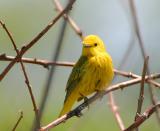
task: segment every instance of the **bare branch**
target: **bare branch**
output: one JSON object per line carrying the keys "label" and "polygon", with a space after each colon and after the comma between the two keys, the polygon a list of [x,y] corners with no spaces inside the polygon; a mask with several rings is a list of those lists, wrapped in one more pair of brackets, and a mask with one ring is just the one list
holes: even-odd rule
{"label": "bare branch", "polygon": [[[71,17],[69,16],[65,13],[63,16],[65,20],[67,20],[73,29],[80,38],[83,39],[83,34],[81,30]],[[54,0],[55,5],[57,10],[60,12],[64,11],[63,10],[63,7],[62,6],[58,0]]]}
{"label": "bare branch", "polygon": [[24,112],[20,111],[20,115],[17,121],[12,130],[13,131],[15,131],[23,117],[23,113]]}
{"label": "bare branch", "polygon": [[[45,107],[47,101],[48,95],[52,86],[51,85],[54,75],[55,71],[55,66],[52,66],[48,73],[46,80],[45,87],[44,85],[45,89],[44,87],[42,95],[40,102],[39,111],[39,117],[41,121],[42,117]],[[63,39],[65,35],[67,25],[67,21],[63,21],[62,26],[61,26],[57,41],[56,47],[54,47],[55,49],[55,51],[53,51],[52,59],[53,61],[57,61],[60,54],[61,48],[63,43]],[[33,124],[32,128],[33,126],[33,130],[36,130],[37,129],[37,125],[35,120],[34,120]],[[55,43],[55,40],[54,41]]]}
{"label": "bare branch", "polygon": [[[138,43],[140,47],[142,55],[144,59],[147,57],[146,51],[144,47],[144,43],[143,42],[142,37],[139,26],[137,14],[135,6],[134,0],[130,0],[129,2],[130,6],[133,19],[133,22],[136,34],[139,42]],[[156,103],[156,97],[154,96],[153,89],[152,85],[148,84],[149,88],[150,97],[153,105],[157,104]],[[159,125],[160,123],[160,115],[158,110],[157,108],[156,113],[157,118]],[[150,67],[148,64],[147,73],[150,74]]]}
{"label": "bare branch", "polygon": [[[130,86],[141,82],[142,78],[135,78],[137,79],[130,80],[123,82],[113,85],[108,88],[103,92],[96,93],[96,94],[83,103],[67,114],[66,114],[63,116],[55,120],[47,125],[43,127],[41,127],[40,131],[47,131],[49,129],[53,128],[61,123],[74,116],[78,116],[82,113],[80,112],[87,107],[89,107],[87,106],[103,96],[109,93],[110,92],[120,89],[128,88]],[[160,72],[159,74],[155,74],[148,76],[145,77],[145,81],[147,81],[149,79],[155,79],[160,78]]]}
{"label": "bare branch", "polygon": [[[63,66],[70,67],[74,66],[75,63],[74,62],[60,61],[50,61],[41,59],[33,58],[26,58],[22,57],[21,59],[24,63],[28,63],[38,65],[40,65],[46,68],[48,68],[50,66]],[[114,69],[114,73],[118,75],[119,75],[130,78],[137,78],[141,76],[135,74],[131,72],[119,71],[121,70]],[[11,61],[15,59],[15,57],[11,56],[6,56],[5,54],[1,54],[0,57],[0,61]],[[146,82],[151,84],[155,86],[156,87],[160,88],[160,83],[157,82],[152,80],[148,79]],[[19,63],[19,60],[18,61]]]}
{"label": "bare branch", "polygon": [[144,86],[146,73],[148,62],[149,57],[147,57],[144,62],[144,65],[142,75],[141,88],[140,88],[139,101],[138,99],[139,102],[138,103],[137,114],[140,114],[141,112],[142,105],[144,97]]}
{"label": "bare branch", "polygon": [[109,94],[109,104],[112,111],[115,117],[119,127],[121,131],[123,131],[125,129],[124,124],[121,117],[120,118],[120,114],[118,110],[118,107],[115,103],[112,92],[110,93]]}
{"label": "bare branch", "polygon": [[[147,57],[144,62],[143,70],[142,74],[142,78],[140,92],[138,102],[137,110],[135,118],[135,122],[136,120],[140,114],[141,112],[143,102],[144,98],[144,86],[146,73],[147,69],[148,61],[149,57]],[[138,128],[135,129],[138,131]]]}
{"label": "bare branch", "polygon": [[[35,113],[36,119],[37,125],[38,123],[38,128],[40,128],[40,122],[38,112],[38,110],[35,100],[32,90],[29,80],[29,79],[26,72],[25,67],[22,61],[20,60],[22,59],[19,59],[22,70],[25,78],[25,82],[28,88],[29,92],[32,102]],[[13,46],[17,54],[18,56],[20,52],[19,51],[17,48],[16,44],[11,34],[3,22],[3,25],[2,25],[7,34],[10,39]],[[1,21],[0,23],[2,23]]]}
{"label": "bare branch", "polygon": [[160,108],[160,103],[156,103],[158,104],[151,106],[148,108],[146,110],[143,114],[138,116],[135,122],[126,129],[123,131],[131,131],[136,128],[138,127],[146,120],[155,112],[156,112],[156,109],[159,108]]}
{"label": "bare branch", "polygon": [[64,13],[68,12],[68,10],[70,10],[72,6],[75,1],[76,0],[70,0],[70,1],[64,10],[57,15],[42,31],[31,41],[26,45],[22,47],[20,53],[19,51],[19,55],[16,56],[14,60],[10,62],[6,68],[4,69],[0,75],[0,81],[1,81],[13,66],[26,52],[28,50],[41,38],[45,35],[43,34],[46,34],[49,29],[61,18],[61,15],[62,17]]}
{"label": "bare branch", "polygon": [[[62,61],[64,62],[58,61],[57,62],[45,60],[34,58],[23,58],[22,56],[21,60],[25,63],[28,63],[38,65],[40,65],[46,68],[49,68],[49,66],[67,66],[71,67],[75,64],[72,62],[66,62]],[[6,56],[5,54],[1,54],[0,57],[0,61],[11,61],[15,59],[15,57],[11,56]],[[19,60],[18,61],[19,63]]]}
{"label": "bare branch", "polygon": [[[120,71],[116,69],[114,69],[114,71],[116,74],[121,75],[125,77],[132,78],[139,78],[140,76],[135,74],[131,72]],[[156,87],[160,88],[160,83],[157,82],[153,80],[149,79],[146,81],[146,82],[151,84],[155,86]]]}

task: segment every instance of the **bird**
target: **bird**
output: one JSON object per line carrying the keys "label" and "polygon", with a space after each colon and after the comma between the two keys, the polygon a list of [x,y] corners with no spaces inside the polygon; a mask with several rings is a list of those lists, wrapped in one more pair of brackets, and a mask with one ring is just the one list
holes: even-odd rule
{"label": "bird", "polygon": [[114,76],[113,66],[112,59],[108,52],[106,50],[104,42],[103,42],[99,36],[95,35],[89,35],[85,37],[84,37],[82,41],[82,52],[80,57],[76,64],[74,66],[67,82],[66,89],[66,94],[63,107],[59,115],[59,117],[71,111],[72,107],[76,101],[78,102],[86,98],[87,98],[87,96],[100,91],[104,91],[109,85],[111,83]]}

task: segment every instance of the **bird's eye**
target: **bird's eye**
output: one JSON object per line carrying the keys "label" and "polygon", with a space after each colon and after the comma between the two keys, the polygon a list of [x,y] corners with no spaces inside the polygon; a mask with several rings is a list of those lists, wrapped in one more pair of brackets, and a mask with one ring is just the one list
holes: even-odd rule
{"label": "bird's eye", "polygon": [[97,43],[94,43],[94,46],[97,46]]}

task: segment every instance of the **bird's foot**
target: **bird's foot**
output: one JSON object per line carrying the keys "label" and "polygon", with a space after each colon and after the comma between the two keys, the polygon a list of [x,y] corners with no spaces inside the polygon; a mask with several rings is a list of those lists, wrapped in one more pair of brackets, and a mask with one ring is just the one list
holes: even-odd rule
{"label": "bird's foot", "polygon": [[87,105],[87,106],[89,110],[89,104],[88,100],[90,100],[86,97],[84,97],[84,101]]}
{"label": "bird's foot", "polygon": [[85,100],[83,101],[87,104],[88,110],[89,108],[88,98],[82,94],[80,92],[80,96],[77,101],[79,102],[80,101],[83,99]]}
{"label": "bird's foot", "polygon": [[83,115],[82,112],[78,111],[76,113],[75,111],[75,116],[80,117]]}

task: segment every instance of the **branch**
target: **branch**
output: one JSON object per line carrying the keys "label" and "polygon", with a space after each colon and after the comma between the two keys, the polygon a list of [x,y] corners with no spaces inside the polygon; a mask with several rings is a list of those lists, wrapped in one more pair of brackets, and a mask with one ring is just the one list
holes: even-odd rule
{"label": "branch", "polygon": [[[75,63],[71,62],[63,61],[50,61],[41,59],[33,58],[23,58],[22,56],[21,60],[25,63],[28,63],[38,65],[40,65],[46,68],[49,68],[49,66],[61,66],[70,67],[74,66]],[[121,70],[114,69],[114,73],[118,75],[119,75],[130,78],[135,78],[142,77],[131,72],[119,71]],[[15,57],[11,56],[6,56],[5,54],[1,54],[0,57],[0,61],[11,61],[15,59]],[[150,79],[149,78],[146,82],[151,84],[155,86],[156,87],[160,88],[160,83],[157,82]],[[19,63],[19,60],[18,61]]]}
{"label": "branch", "polygon": [[13,131],[15,131],[23,117],[23,113],[24,112],[20,111],[20,115],[17,121],[12,130]]}
{"label": "branch", "polygon": [[[39,117],[41,121],[42,117],[45,107],[47,99],[49,95],[48,95],[52,86],[51,85],[55,72],[55,66],[52,66],[48,74],[45,85],[44,87],[46,87],[43,90],[42,96],[40,101],[39,110]],[[60,54],[61,49],[63,42],[64,37],[66,32],[67,22],[68,21],[63,20],[63,22],[60,29],[59,35],[58,35],[56,47],[54,47],[55,51],[53,51],[52,57],[52,61],[57,61]],[[36,130],[37,129],[37,125],[35,120],[34,119],[33,126],[33,130]],[[55,43],[55,40],[54,41]]]}
{"label": "branch", "polygon": [[[143,70],[142,74],[142,78],[140,92],[138,101],[137,112],[136,111],[135,121],[136,121],[138,117],[141,113],[142,106],[144,98],[144,86],[146,73],[148,61],[149,57],[147,57],[144,62]],[[138,131],[138,127],[136,130]]]}
{"label": "branch", "polygon": [[151,106],[148,108],[146,110],[143,114],[138,116],[135,122],[126,129],[123,131],[131,131],[139,126],[146,120],[155,112],[156,112],[156,109],[159,108],[160,108],[160,103],[156,103],[158,104]]}
{"label": "branch", "polygon": [[[143,58],[145,59],[147,56],[146,49],[145,51],[144,44],[142,38],[142,37],[139,26],[137,14],[135,6],[134,0],[130,0],[129,2],[130,6],[133,19],[134,23],[133,22],[135,29],[135,31],[139,42],[138,43],[140,47]],[[152,85],[148,84],[149,88],[150,97],[153,105],[157,104],[156,103],[156,98],[153,92],[153,88]],[[157,119],[160,125],[160,115],[158,110],[157,108],[156,113]],[[148,64],[147,73],[150,74],[150,68]]]}
{"label": "branch", "polygon": [[[61,123],[74,116],[79,116],[82,110],[86,108],[86,107],[95,101],[99,98],[100,98],[105,95],[109,93],[110,92],[120,89],[128,88],[130,86],[141,82],[142,78],[135,78],[137,79],[130,80],[123,82],[113,85],[108,88],[103,92],[97,93],[93,96],[83,103],[67,114],[66,114],[50,123],[47,125],[43,127],[41,127],[40,131],[47,131],[49,129],[53,128]],[[156,74],[153,74],[149,76],[147,76],[145,77],[145,81],[147,81],[149,79],[155,79],[160,78],[160,73]]]}
{"label": "branch", "polygon": [[115,117],[119,127],[121,131],[123,131],[125,129],[124,124],[120,116],[120,114],[118,110],[118,106],[115,104],[115,100],[114,100],[112,92],[110,93],[109,94],[109,105]]}
{"label": "branch", "polygon": [[[40,65],[46,68],[49,68],[49,66],[67,66],[71,67],[75,64],[72,62],[65,62],[57,61],[57,62],[45,60],[34,58],[23,58],[22,56],[21,60],[25,63],[33,64],[38,65]],[[15,59],[15,57],[11,56],[6,56],[5,54],[1,54],[0,57],[0,61],[11,61]],[[19,61],[20,60],[16,61],[19,62]]]}
{"label": "branch", "polygon": [[[38,128],[40,128],[40,122],[38,112],[38,110],[35,100],[32,90],[29,80],[29,79],[26,72],[25,67],[22,61],[21,60],[20,58],[19,62],[20,60],[20,64],[25,78],[25,82],[28,88],[29,92],[32,102],[35,113],[36,119],[37,125],[38,123]],[[7,28],[4,23],[0,22],[0,23],[3,27],[11,41],[12,44],[17,54],[18,56],[20,52],[19,51],[17,48],[16,44],[11,34]]]}
{"label": "branch", "polygon": [[[116,69],[114,69],[114,71],[116,74],[121,75],[125,77],[132,78],[139,78],[142,77],[131,72],[120,71]],[[160,90],[160,83],[157,82],[153,80],[149,79],[146,81],[144,81],[153,85],[154,85],[154,86],[159,88]]]}
{"label": "branch", "polygon": [[20,53],[19,51],[19,55],[16,56],[14,60],[10,62],[6,68],[4,69],[0,75],[0,81],[1,81],[13,66],[26,52],[28,50],[39,40],[40,40],[40,37],[41,39],[43,35],[47,33],[50,28],[61,18],[61,15],[62,17],[64,13],[68,12],[69,8],[70,10],[72,6],[75,1],[76,0],[70,0],[70,1],[64,10],[55,17],[42,31],[34,38],[33,39],[33,40],[26,45],[22,47]]}
{"label": "branch", "polygon": [[[67,20],[73,29],[80,38],[83,39],[83,34],[81,30],[71,17],[69,16],[65,13],[63,16],[65,20]],[[63,7],[62,6],[58,0],[54,0],[54,1],[57,11],[62,12],[63,11]]]}

